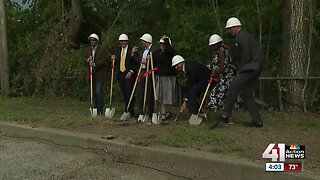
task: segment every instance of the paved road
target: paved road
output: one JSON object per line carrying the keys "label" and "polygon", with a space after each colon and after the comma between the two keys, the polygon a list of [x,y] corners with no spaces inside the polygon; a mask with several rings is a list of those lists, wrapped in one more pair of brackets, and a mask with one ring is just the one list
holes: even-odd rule
{"label": "paved road", "polygon": [[182,164],[174,161],[170,164],[164,160],[162,161],[157,158],[153,159],[142,159],[141,157],[125,154],[113,154],[104,150],[82,149],[84,148],[57,145],[44,140],[25,138],[18,138],[3,136],[0,135],[0,180],[14,180],[18,179],[29,180],[49,180],[53,179],[70,180],[74,179],[79,180],[155,180],[172,180],[201,179],[232,180],[237,179],[242,180],[253,180],[258,179],[262,180],[277,179],[304,179],[297,177],[292,177],[285,174],[253,172],[250,174],[241,173],[242,169],[214,169],[211,165],[198,167],[197,164]]}
{"label": "paved road", "polygon": [[[97,180],[101,179],[124,180],[163,179],[189,179],[187,178],[179,177],[166,172],[161,172],[161,171],[131,164],[115,162],[111,154],[108,154],[102,151],[88,150],[78,148],[55,145],[43,141],[26,139],[11,138],[0,136],[0,179],[5,180],[25,179],[23,180],[63,179],[68,180],[73,179],[82,180]],[[118,157],[117,161],[123,161]]]}

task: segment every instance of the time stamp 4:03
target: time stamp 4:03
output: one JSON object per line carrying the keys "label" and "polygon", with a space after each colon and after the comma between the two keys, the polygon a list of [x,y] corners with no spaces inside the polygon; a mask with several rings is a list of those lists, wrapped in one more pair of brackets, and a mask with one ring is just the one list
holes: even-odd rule
{"label": "time stamp 4:03", "polygon": [[302,162],[296,163],[279,163],[274,162],[270,163],[266,163],[266,169],[264,170],[271,172],[275,172],[292,171],[303,171],[303,164]]}

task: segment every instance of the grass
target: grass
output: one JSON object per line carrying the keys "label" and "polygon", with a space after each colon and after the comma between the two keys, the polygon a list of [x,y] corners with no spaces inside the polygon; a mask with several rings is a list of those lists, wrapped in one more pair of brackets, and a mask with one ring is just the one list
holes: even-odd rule
{"label": "grass", "polygon": [[85,119],[87,116],[85,111],[87,107],[87,103],[74,101],[74,100],[63,99],[51,98],[27,98],[23,97],[13,98],[9,98],[1,96],[0,99],[0,120],[7,121],[35,121],[48,120],[52,121],[61,120]]}
{"label": "grass", "polygon": [[[181,114],[176,125],[162,126],[146,126],[132,125],[120,128],[118,124],[108,120],[104,117],[98,118],[94,121],[86,121],[91,119],[89,115],[89,102],[77,101],[69,99],[49,98],[27,98],[23,97],[11,98],[0,96],[0,120],[5,121],[32,122],[49,122],[53,124],[61,122],[59,127],[64,128],[69,121],[73,125],[78,124],[78,131],[90,133],[104,133],[114,128],[121,133],[126,130],[126,134],[130,134],[129,131],[137,134],[131,134],[133,138],[139,138],[139,135],[145,135],[145,131],[157,138],[149,138],[151,143],[162,144],[168,146],[183,148],[189,148],[218,153],[223,154],[231,154],[255,160],[261,160],[261,154],[267,145],[272,142],[289,144],[296,143],[306,145],[308,157],[306,165],[306,168],[312,169],[320,166],[320,156],[318,152],[320,145],[320,121],[319,114],[297,113],[291,113],[271,111],[261,111],[265,126],[262,128],[251,128],[245,127],[245,124],[250,122],[250,117],[246,111],[242,110],[234,111],[232,118],[235,123],[232,127],[218,128],[213,131],[209,131],[208,127],[219,115],[219,113],[210,113],[209,120],[196,127],[189,127],[188,122],[190,114],[185,112]],[[120,117],[123,112],[123,104],[115,104],[116,112],[115,118]],[[177,108],[170,108],[174,116],[177,112]],[[113,124],[112,126],[106,126],[106,122]],[[70,130],[76,129],[76,126],[72,126]],[[98,131],[99,127],[102,130]],[[103,125],[105,129],[101,128]]]}
{"label": "grass", "polygon": [[241,151],[241,147],[235,144],[235,140],[227,136],[221,132],[215,131],[211,131],[207,130],[207,128],[203,126],[194,127],[179,125],[181,126],[175,126],[169,128],[170,135],[160,140],[159,143],[169,146],[187,148],[192,148],[203,147],[199,149],[204,150],[215,152],[226,153],[236,151]]}

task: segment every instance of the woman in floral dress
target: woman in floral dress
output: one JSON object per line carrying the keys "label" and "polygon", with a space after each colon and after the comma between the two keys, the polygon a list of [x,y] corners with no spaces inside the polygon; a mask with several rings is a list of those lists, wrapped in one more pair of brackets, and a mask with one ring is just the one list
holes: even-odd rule
{"label": "woman in floral dress", "polygon": [[[228,49],[224,43],[223,45],[222,39],[219,35],[215,34],[210,37],[209,41],[209,45],[213,51],[213,58],[211,64],[207,65],[208,68],[212,70],[211,78],[212,77],[219,76],[219,81],[214,85],[210,95],[210,102],[209,100],[208,106],[212,109],[219,110],[223,109],[223,107],[227,92],[230,84],[236,74],[236,67],[232,64],[232,60]],[[235,108],[239,108],[239,100],[238,98],[236,105],[235,103]]]}

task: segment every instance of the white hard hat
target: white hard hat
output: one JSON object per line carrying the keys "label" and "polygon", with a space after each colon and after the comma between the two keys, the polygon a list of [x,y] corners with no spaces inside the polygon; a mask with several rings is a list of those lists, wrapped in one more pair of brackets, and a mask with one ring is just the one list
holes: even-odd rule
{"label": "white hard hat", "polygon": [[185,61],[185,60],[182,56],[178,55],[175,55],[172,59],[172,66],[174,66],[180,63]]}
{"label": "white hard hat", "polygon": [[[164,40],[161,38],[159,41],[159,43],[164,43]],[[170,46],[171,44],[171,39],[168,37],[167,37],[169,41]]]}
{"label": "white hard hat", "polygon": [[92,34],[88,37],[88,39],[93,38],[95,38],[98,42],[99,40],[99,38],[97,34],[94,33]]}
{"label": "white hard hat", "polygon": [[240,20],[234,17],[232,17],[227,20],[225,28],[228,28],[236,26],[241,26],[241,24]]}
{"label": "white hard hat", "polygon": [[152,36],[149,34],[148,33],[144,34],[141,38],[140,36],[140,40],[147,41],[145,42],[152,43]]}
{"label": "white hard hat", "polygon": [[218,35],[217,34],[213,34],[209,39],[209,46],[210,46],[219,42],[222,42],[222,38]]}
{"label": "white hard hat", "polygon": [[129,39],[127,35],[125,34],[121,34],[119,37],[119,41],[128,41]]}

